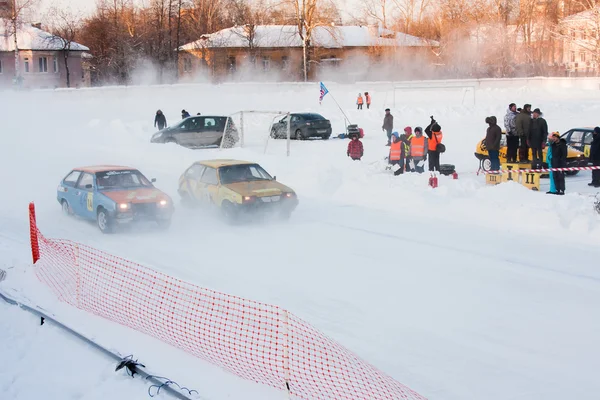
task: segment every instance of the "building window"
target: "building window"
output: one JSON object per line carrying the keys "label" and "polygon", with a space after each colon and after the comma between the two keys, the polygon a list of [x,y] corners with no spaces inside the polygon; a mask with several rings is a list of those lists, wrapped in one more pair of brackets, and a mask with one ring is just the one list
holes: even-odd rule
{"label": "building window", "polygon": [[230,73],[234,73],[236,70],[236,58],[232,56],[228,58],[228,70]]}
{"label": "building window", "polygon": [[59,72],[58,65],[58,60],[56,56],[54,56],[53,59],[53,69],[54,73],[58,73]]}
{"label": "building window", "polygon": [[576,39],[576,31],[574,30],[572,30],[571,35],[572,39],[576,40],[574,39]]}
{"label": "building window", "polygon": [[268,71],[270,68],[270,58],[267,56],[263,56],[262,61],[263,71]]}
{"label": "building window", "polygon": [[40,57],[39,60],[39,72],[42,73],[47,73],[48,71],[48,61],[47,57]]}
{"label": "building window", "polygon": [[288,56],[283,56],[282,59],[282,68],[286,70],[289,69],[290,64]]}
{"label": "building window", "polygon": [[4,73],[3,72],[3,69],[2,60],[0,60],[0,74]]}
{"label": "building window", "polygon": [[24,58],[24,69],[26,73],[29,73],[30,71],[29,62],[29,58]]}
{"label": "building window", "polygon": [[185,73],[186,72],[192,72],[192,62],[191,58],[187,57],[183,59],[184,63],[183,68]]}
{"label": "building window", "polygon": [[575,52],[573,51],[571,51],[571,62],[575,62]]}
{"label": "building window", "polygon": [[581,62],[585,62],[586,60],[586,53],[584,52],[580,52],[580,60]]}
{"label": "building window", "polygon": [[583,34],[581,35],[583,40],[587,40],[587,33],[585,30],[581,33]]}

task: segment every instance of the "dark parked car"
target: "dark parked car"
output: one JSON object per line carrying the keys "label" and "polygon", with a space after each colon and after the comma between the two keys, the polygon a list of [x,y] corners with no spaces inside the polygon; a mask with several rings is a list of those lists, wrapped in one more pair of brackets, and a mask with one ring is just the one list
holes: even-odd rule
{"label": "dark parked car", "polygon": [[584,153],[585,158],[589,161],[590,151],[590,147],[593,137],[593,127],[586,127],[584,128],[573,128],[561,135],[561,138],[565,139],[568,145]]}
{"label": "dark parked car", "polygon": [[224,116],[191,116],[184,119],[172,127],[168,127],[155,133],[151,139],[151,143],[175,143],[185,147],[221,146],[223,135],[226,131],[226,141],[223,147],[232,147],[239,139],[239,134],[231,118]]}
{"label": "dark parked car", "polygon": [[331,136],[332,130],[330,121],[325,118],[321,115],[316,113],[296,113],[294,114],[290,114],[279,121],[273,124],[270,134],[272,138],[286,138],[287,134],[288,118],[291,118],[290,127],[290,137],[299,140],[306,139],[312,137],[320,137],[326,140]]}

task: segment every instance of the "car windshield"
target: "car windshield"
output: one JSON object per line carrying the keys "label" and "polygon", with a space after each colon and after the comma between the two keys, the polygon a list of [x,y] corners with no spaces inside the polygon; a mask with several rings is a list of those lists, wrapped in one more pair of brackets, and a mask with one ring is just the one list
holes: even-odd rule
{"label": "car windshield", "polygon": [[220,179],[222,184],[228,184],[238,182],[268,180],[274,179],[261,167],[257,164],[247,164],[245,165],[239,165],[227,166],[219,168]]}
{"label": "car windshield", "polygon": [[105,171],[96,173],[96,180],[98,189],[101,190],[126,189],[144,187],[152,187],[151,182],[137,170],[112,170],[110,171]]}

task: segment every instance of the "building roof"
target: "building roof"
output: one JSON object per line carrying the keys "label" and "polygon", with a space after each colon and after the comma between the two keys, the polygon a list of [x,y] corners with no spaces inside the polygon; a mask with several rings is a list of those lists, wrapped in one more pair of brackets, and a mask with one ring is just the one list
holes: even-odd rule
{"label": "building roof", "polygon": [[229,159],[212,159],[214,160],[209,160],[199,161],[195,163],[207,166],[213,168],[218,168],[226,166],[254,164],[256,164],[251,162],[239,160]]}
{"label": "building roof", "polygon": [[567,23],[586,22],[595,21],[596,19],[600,20],[600,6],[582,12],[571,15],[563,19],[560,23]]}
{"label": "building roof", "polygon": [[[403,33],[386,30],[371,26],[319,26],[312,31],[312,43],[314,47],[331,48],[385,46],[404,46],[408,47],[439,46],[438,42],[421,38]],[[302,47],[302,41],[296,25],[260,25],[255,27],[253,46],[262,48]],[[182,46],[180,50],[194,50],[202,48],[244,48],[249,47],[249,38],[250,29],[246,26],[237,26],[202,36],[199,40]]]}
{"label": "building roof", "polygon": [[[61,39],[47,32],[32,26],[23,24],[17,31],[17,45],[20,50],[28,50],[57,51],[63,49],[63,43]],[[10,21],[6,20],[0,19],[0,51],[15,51],[14,38]],[[70,51],[89,51],[89,48],[73,41],[70,45]]]}

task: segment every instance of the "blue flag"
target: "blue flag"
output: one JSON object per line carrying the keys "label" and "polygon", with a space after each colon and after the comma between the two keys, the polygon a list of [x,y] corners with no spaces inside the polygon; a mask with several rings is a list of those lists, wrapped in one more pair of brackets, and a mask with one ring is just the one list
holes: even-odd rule
{"label": "blue flag", "polygon": [[322,101],[325,95],[329,92],[325,86],[321,81],[320,84],[320,92],[319,103],[321,104]]}

